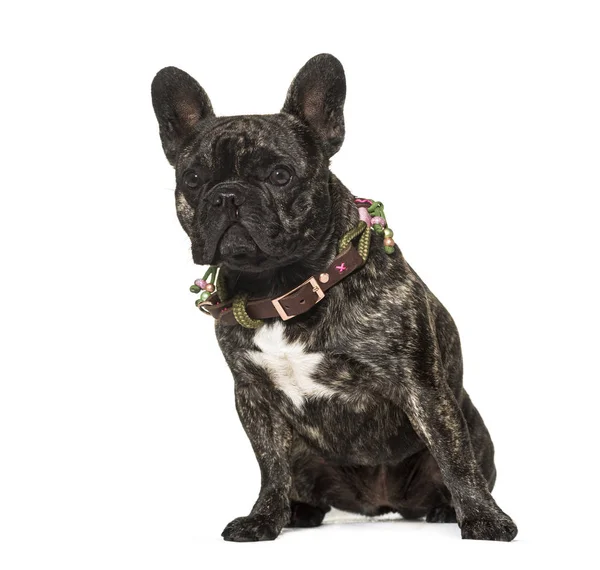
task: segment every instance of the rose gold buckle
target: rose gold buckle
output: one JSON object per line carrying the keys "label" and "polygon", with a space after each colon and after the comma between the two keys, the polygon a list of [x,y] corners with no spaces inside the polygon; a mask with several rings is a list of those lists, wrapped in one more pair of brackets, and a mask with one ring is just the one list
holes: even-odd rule
{"label": "rose gold buckle", "polygon": [[280,301],[285,298],[289,296],[307,284],[310,284],[314,293],[318,296],[317,303],[324,298],[325,294],[321,288],[315,277],[311,277],[297,287],[285,294],[271,301],[274,307],[278,313],[281,319],[285,321],[290,319],[297,315],[288,315],[285,310],[282,306]]}

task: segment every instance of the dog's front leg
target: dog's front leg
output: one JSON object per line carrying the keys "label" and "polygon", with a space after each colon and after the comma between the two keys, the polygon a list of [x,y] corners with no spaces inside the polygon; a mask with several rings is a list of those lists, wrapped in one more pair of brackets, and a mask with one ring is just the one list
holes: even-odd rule
{"label": "dog's front leg", "polygon": [[277,537],[290,518],[290,503],[289,496],[291,485],[291,475],[289,457],[291,442],[291,428],[274,406],[269,405],[268,401],[258,388],[246,385],[235,384],[236,407],[243,426],[250,440],[260,468],[261,476],[261,488],[259,496],[252,510],[248,516],[236,518],[227,525],[222,534],[225,540],[242,542],[249,541],[272,540]]}
{"label": "dog's front leg", "polygon": [[453,394],[445,381],[433,372],[428,381],[417,386],[409,386],[406,395],[405,410],[413,427],[425,442],[440,468],[444,482],[451,493],[463,539],[510,541],[517,535],[517,528],[513,521],[498,506],[492,496],[475,458],[466,421]]}

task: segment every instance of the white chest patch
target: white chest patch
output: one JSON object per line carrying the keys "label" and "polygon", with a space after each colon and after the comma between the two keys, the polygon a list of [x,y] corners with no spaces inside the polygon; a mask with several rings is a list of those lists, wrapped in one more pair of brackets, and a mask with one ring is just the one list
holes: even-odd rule
{"label": "white chest patch", "polygon": [[328,397],[334,394],[333,390],[317,382],[314,377],[317,368],[323,358],[323,354],[306,352],[304,344],[300,342],[288,342],[284,336],[284,326],[277,322],[272,325],[265,325],[259,329],[254,338],[254,342],[260,350],[254,351],[248,351],[247,355],[256,364],[267,370],[276,386],[286,394],[296,407],[301,408],[307,397]]}

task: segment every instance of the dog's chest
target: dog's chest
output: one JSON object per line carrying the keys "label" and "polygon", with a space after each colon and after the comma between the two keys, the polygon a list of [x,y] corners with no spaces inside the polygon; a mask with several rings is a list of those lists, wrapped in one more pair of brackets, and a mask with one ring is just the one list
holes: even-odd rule
{"label": "dog's chest", "polygon": [[261,327],[256,333],[254,340],[257,350],[248,351],[247,356],[252,362],[266,370],[275,387],[283,392],[296,408],[301,409],[307,399],[329,397],[335,395],[335,390],[320,382],[318,371],[326,355],[319,352],[311,352],[307,350],[305,344],[300,341],[289,341],[284,334],[284,326],[277,322],[273,324]]}
{"label": "dog's chest", "polygon": [[[360,375],[343,366],[339,360],[339,355],[310,351],[303,341],[292,341],[286,338],[284,326],[278,322],[261,327],[255,334],[254,341],[256,349],[247,351],[247,359],[267,372],[272,389],[284,394],[286,403],[279,409],[298,433],[324,456],[364,464],[375,461],[386,461],[403,453],[412,453],[419,447],[419,442],[400,408],[373,393],[361,380]],[[358,361],[366,357],[355,352],[351,356]],[[350,359],[347,354],[343,361]]]}

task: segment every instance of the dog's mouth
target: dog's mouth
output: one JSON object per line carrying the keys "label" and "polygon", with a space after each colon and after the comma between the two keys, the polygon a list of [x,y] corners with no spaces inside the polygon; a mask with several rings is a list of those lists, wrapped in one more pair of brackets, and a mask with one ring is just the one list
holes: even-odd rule
{"label": "dog's mouth", "polygon": [[218,242],[215,254],[214,264],[218,265],[222,264],[236,269],[253,267],[258,269],[261,265],[265,263],[268,257],[260,248],[247,229],[239,223],[234,223],[226,229]]}
{"label": "dog's mouth", "polygon": [[214,265],[226,267],[238,271],[254,273],[285,266],[295,261],[298,256],[298,243],[290,240],[284,241],[269,233],[265,224],[250,227],[245,223],[234,221],[226,225],[219,235],[215,229],[211,229],[211,238],[209,242],[192,239],[192,251],[194,262],[199,265]]}

